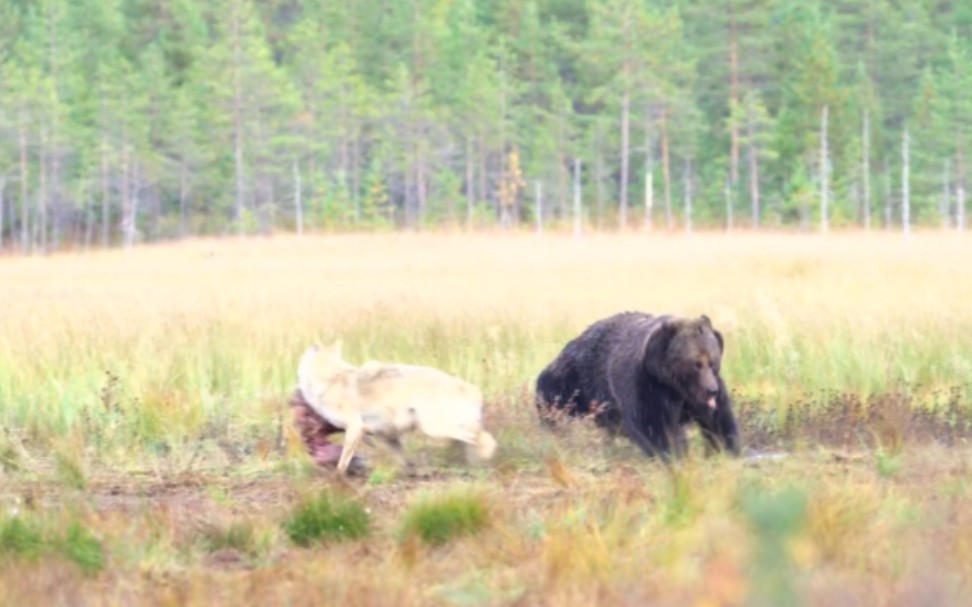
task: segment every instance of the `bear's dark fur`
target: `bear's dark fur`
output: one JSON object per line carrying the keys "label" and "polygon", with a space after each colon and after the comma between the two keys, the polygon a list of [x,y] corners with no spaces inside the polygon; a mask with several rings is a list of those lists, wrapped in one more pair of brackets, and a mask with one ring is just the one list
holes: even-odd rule
{"label": "bear's dark fur", "polygon": [[540,373],[536,383],[537,405],[544,418],[551,407],[576,416],[592,414],[599,425],[615,432],[622,431],[649,456],[684,456],[688,445],[683,425],[694,422],[699,426],[705,439],[707,452],[726,450],[736,456],[739,452],[738,428],[726,387],[719,373],[724,342],[707,317],[688,319],[626,311],[596,322],[565,346],[557,358]]}

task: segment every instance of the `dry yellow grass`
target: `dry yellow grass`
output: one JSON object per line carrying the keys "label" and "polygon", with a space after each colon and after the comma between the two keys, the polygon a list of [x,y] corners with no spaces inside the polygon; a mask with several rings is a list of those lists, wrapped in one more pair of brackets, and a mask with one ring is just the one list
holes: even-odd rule
{"label": "dry yellow grass", "polygon": [[[644,460],[623,442],[611,445],[590,428],[576,427],[557,437],[537,427],[530,394],[533,378],[567,341],[595,319],[625,309],[709,315],[726,336],[725,375],[749,414],[773,423],[788,409],[820,408],[835,396],[903,395],[915,407],[942,408],[953,425],[967,422],[972,373],[972,240],[951,234],[922,233],[905,245],[898,234],[645,236],[385,235],[197,241],[117,252],[0,261],[0,521],[69,507],[106,547],[107,568],[88,577],[56,555],[30,561],[0,547],[0,603],[191,604],[498,605],[732,605],[803,597],[808,604],[955,604],[972,583],[972,524],[963,509],[972,486],[969,449],[914,442],[909,430],[884,427],[905,419],[893,410],[874,431],[890,450],[870,452],[855,437],[851,454],[807,445],[780,461],[689,461],[674,474]],[[297,357],[308,342],[340,335],[353,362],[371,358],[433,365],[481,385],[489,398],[488,421],[503,449],[494,467],[468,471],[434,450],[415,449],[421,476],[409,480],[386,472],[348,484],[309,471],[289,425],[285,401],[294,384]],[[491,505],[488,530],[432,549],[398,540],[399,525],[416,494],[472,480]],[[303,494],[327,486],[354,494],[371,510],[376,530],[365,540],[306,550],[291,545],[279,526]],[[206,552],[198,530],[235,523],[247,526],[248,550]],[[788,490],[807,503],[791,534],[772,530]]]}

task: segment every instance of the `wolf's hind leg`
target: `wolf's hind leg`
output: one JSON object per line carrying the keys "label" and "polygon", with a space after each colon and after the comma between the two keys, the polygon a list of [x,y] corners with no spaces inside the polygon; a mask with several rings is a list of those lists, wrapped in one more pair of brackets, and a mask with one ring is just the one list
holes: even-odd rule
{"label": "wolf's hind leg", "polygon": [[471,465],[480,465],[492,459],[496,451],[497,443],[491,434],[485,430],[481,430],[476,436],[475,440],[468,442],[464,442],[467,463]]}
{"label": "wolf's hind leg", "polygon": [[400,436],[393,436],[387,435],[383,437],[385,442],[395,454],[401,467],[408,473],[412,472],[414,468],[413,464],[406,456]]}
{"label": "wolf's hind leg", "polygon": [[364,435],[364,430],[363,421],[359,415],[349,420],[346,427],[341,456],[337,468],[342,475],[347,474],[347,470],[355,451],[358,447]]}

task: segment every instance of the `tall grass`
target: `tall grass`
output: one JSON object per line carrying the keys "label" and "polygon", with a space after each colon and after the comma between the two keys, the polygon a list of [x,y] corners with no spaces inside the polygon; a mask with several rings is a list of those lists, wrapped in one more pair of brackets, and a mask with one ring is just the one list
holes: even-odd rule
{"label": "tall grass", "polygon": [[[897,236],[645,235],[570,237],[395,235],[187,242],[120,253],[0,260],[0,604],[165,604],[524,605],[960,604],[972,582],[972,484],[967,443],[972,379],[971,241],[949,235],[915,234],[907,248]],[[793,449],[782,458],[687,460],[672,468],[649,464],[628,441],[609,442],[594,425],[575,422],[541,433],[530,397],[534,377],[565,343],[595,319],[625,309],[709,315],[726,337],[725,379],[736,394],[747,442],[774,429],[810,441],[838,433],[851,448]],[[434,365],[478,384],[487,392],[486,423],[501,445],[495,462],[482,468],[443,466],[420,449],[414,476],[373,474],[370,481],[344,480],[312,468],[287,426],[297,358],[309,342],[341,336],[351,362],[375,359]],[[933,445],[915,439],[942,429],[927,420],[937,414],[941,424],[967,429]],[[278,457],[282,446],[300,458]],[[365,448],[377,463],[382,450]]]}
{"label": "tall grass", "polygon": [[724,375],[739,397],[772,415],[791,407],[815,406],[836,394],[868,395],[902,391],[927,407],[939,405],[945,390],[966,403],[972,391],[972,265],[972,241],[944,234],[918,234],[906,247],[896,235],[836,235],[826,238],[788,235],[593,236],[578,240],[561,237],[391,235],[278,238],[258,242],[202,241],[80,256],[0,260],[3,312],[0,316],[0,424],[41,441],[79,431],[92,444],[168,448],[229,432],[256,441],[268,439],[295,379],[296,359],[307,344],[341,335],[353,363],[370,358],[434,365],[482,386],[490,400],[515,398],[514,407],[529,407],[527,386],[565,343],[595,319],[627,308],[684,315],[707,313],[726,336]]}

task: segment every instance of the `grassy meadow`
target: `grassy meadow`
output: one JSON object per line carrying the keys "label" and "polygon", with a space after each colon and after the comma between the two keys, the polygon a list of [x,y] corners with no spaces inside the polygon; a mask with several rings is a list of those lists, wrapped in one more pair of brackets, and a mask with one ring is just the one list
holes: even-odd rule
{"label": "grassy meadow", "polygon": [[[906,244],[898,234],[760,235],[734,234],[584,236],[400,234],[205,240],[108,252],[0,259],[0,604],[170,605],[257,604],[322,605],[961,605],[972,589],[972,447],[972,239],[952,234],[918,233]],[[577,422],[555,433],[539,428],[532,402],[532,380],[562,346],[594,320],[621,310],[710,316],[727,341],[722,373],[733,392],[748,456],[739,460],[693,457],[673,469],[647,461],[624,441],[607,441],[594,429]],[[432,365],[480,385],[487,397],[486,423],[501,445],[496,461],[482,468],[465,467],[456,450],[415,435],[405,441],[418,473],[405,478],[382,447],[364,447],[372,469],[365,478],[340,479],[312,468],[291,425],[287,399],[295,384],[297,358],[308,344],[340,337],[353,363],[372,359]]]}

